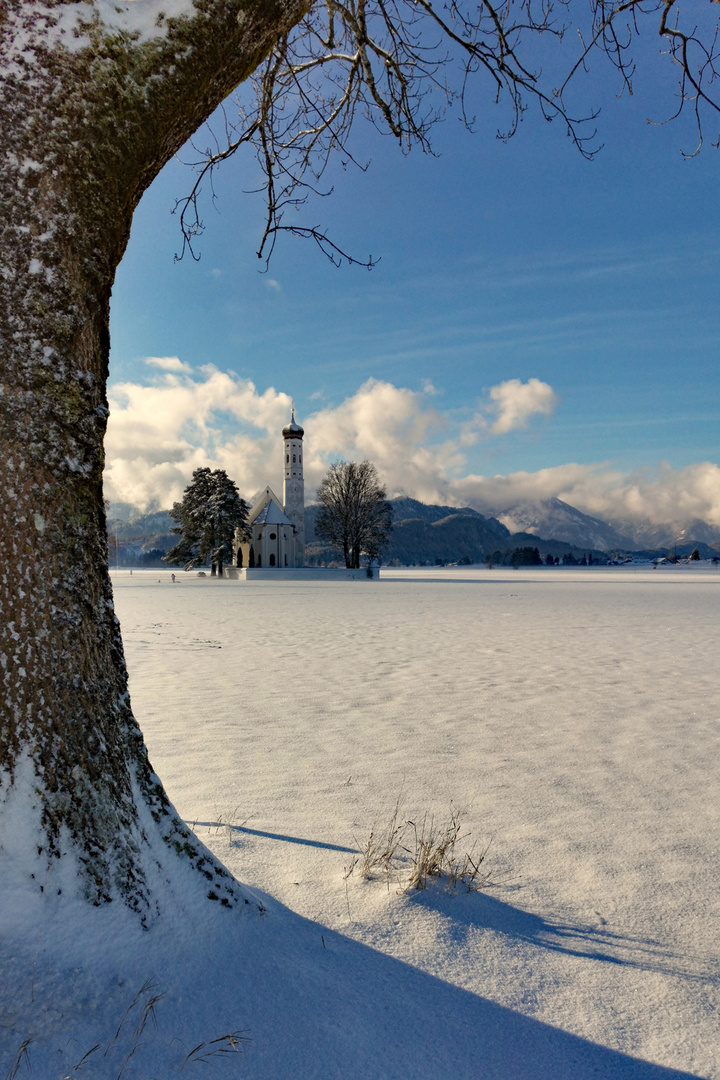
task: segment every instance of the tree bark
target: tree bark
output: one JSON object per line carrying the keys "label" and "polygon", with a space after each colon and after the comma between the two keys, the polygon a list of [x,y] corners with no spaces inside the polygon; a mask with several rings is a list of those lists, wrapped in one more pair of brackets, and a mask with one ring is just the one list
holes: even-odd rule
{"label": "tree bark", "polygon": [[265,56],[280,33],[301,16],[306,0],[188,0],[179,16],[158,18],[148,33],[148,2],[119,0],[118,27],[105,27],[93,3],[5,1],[0,13],[0,566],[0,812],[14,800],[26,800],[40,837],[37,850],[27,851],[27,870],[41,890],[50,891],[59,857],[76,859],[81,890],[95,905],[120,897],[146,920],[159,907],[148,883],[148,858],[185,856],[215,883],[215,896],[230,905],[235,891],[221,867],[212,866],[174,814],[148,760],[141,733],[131,711],[119,624],[113,612],[102,492],[103,438],[106,426],[110,291],[139,197],[163,165],[216,106]]}

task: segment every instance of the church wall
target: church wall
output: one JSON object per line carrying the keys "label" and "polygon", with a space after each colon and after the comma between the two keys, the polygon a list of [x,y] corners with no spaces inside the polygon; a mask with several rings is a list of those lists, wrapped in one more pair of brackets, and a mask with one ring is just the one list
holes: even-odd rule
{"label": "church wall", "polygon": [[[251,540],[239,542],[235,549],[233,565],[238,566],[238,551],[241,555],[241,568],[251,567],[251,547],[252,549],[252,565],[256,567],[272,568],[271,555],[275,556],[275,566],[284,567],[293,567],[297,566],[295,537],[290,527],[286,526],[251,526]],[[271,538],[274,533],[275,539]]]}
{"label": "church wall", "polygon": [[[368,581],[380,581],[380,568],[374,568],[372,576],[368,576],[367,568],[356,569],[313,567],[292,568],[288,567],[284,576],[291,580],[316,581],[340,581],[345,580]],[[243,582],[247,582],[277,579],[274,568],[264,569],[244,569],[230,568],[227,573],[227,578]]]}
{"label": "church wall", "polygon": [[252,541],[243,545],[243,565],[247,567],[250,563],[250,548],[252,545],[254,556],[254,565],[264,568],[287,567],[295,566],[295,552],[293,535],[290,527],[279,525],[265,525],[251,527]]}

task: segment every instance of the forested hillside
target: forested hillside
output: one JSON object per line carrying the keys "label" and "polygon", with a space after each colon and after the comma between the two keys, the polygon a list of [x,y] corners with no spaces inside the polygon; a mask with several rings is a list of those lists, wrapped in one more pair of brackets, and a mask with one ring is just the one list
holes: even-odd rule
{"label": "forested hillside", "polygon": [[[397,565],[431,565],[455,563],[482,563],[489,559],[496,563],[512,564],[515,550],[530,547],[544,563],[549,555],[558,560],[577,560],[590,556],[595,561],[606,560],[605,554],[593,548],[583,548],[555,539],[546,540],[526,533],[513,534],[494,517],[487,517],[472,508],[458,508],[425,504],[407,497],[391,500],[395,516],[390,542],[383,555],[383,563]],[[339,561],[337,552],[318,540],[314,531],[315,505],[306,508],[306,561],[311,564],[326,565]]]}

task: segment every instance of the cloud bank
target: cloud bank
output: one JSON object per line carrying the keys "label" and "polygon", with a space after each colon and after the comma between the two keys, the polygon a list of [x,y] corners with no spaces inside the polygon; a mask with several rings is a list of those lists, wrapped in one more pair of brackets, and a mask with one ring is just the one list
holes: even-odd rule
{"label": "cloud bank", "polygon": [[[467,472],[467,448],[549,418],[558,404],[557,395],[548,384],[532,377],[525,383],[513,378],[490,388],[471,419],[459,423],[437,407],[433,386],[415,391],[371,378],[337,407],[325,407],[301,419],[307,430],[305,472],[309,493],[319,484],[331,460],[373,460],[392,494],[405,493],[423,501],[499,510],[517,503],[556,497],[599,517],[669,522],[698,518],[720,526],[720,467],[708,462],[677,469],[668,466],[627,475],[604,465],[568,464],[549,469],[486,477]],[[168,506],[181,497],[194,469],[203,466],[227,469],[247,498],[268,482],[280,491],[282,462],[278,434],[289,415],[291,397],[270,387],[261,393],[253,382],[208,365],[194,372],[177,357],[148,359],[150,385],[118,383],[110,389],[110,418],[106,443],[105,496],[146,509],[150,505]]]}

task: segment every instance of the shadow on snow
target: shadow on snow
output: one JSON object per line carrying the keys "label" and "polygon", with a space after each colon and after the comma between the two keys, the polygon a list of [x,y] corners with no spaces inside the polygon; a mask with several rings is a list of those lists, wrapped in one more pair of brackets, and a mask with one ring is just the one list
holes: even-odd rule
{"label": "shadow on snow", "polygon": [[607,929],[605,920],[598,914],[600,925],[572,924],[550,916],[545,917],[531,913],[501,900],[485,891],[449,893],[434,881],[427,890],[410,893],[413,903],[439,912],[448,919],[447,933],[452,941],[461,944],[472,929],[487,930],[542,949],[638,969],[705,981],[718,978],[718,963],[715,957],[679,957],[660,942],[649,938],[635,937]]}
{"label": "shadow on snow", "polygon": [[[483,998],[294,913],[261,892],[253,890],[267,906],[267,917],[255,922],[256,929],[278,939],[265,943],[264,956],[293,958],[283,970],[280,984],[273,990],[274,962],[269,972],[254,971],[255,995],[261,986],[265,1005],[257,1018],[247,1016],[254,1048],[247,1054],[265,1080],[313,1080],[343,1080],[352,1075],[365,1080],[436,1080],[440,1076],[452,1076],[454,1080],[579,1080],[600,1077],[631,1080],[699,1080],[696,1074],[657,1065],[587,1040]],[[518,935],[537,941],[551,924],[522,921],[533,918],[500,903],[495,909],[495,922],[506,927],[515,919]],[[281,1031],[288,1050],[287,1062],[273,1071],[272,1034]],[[312,1017],[293,1008],[292,1003],[312,1002]],[[479,900],[482,914],[493,909],[482,902],[489,898],[474,893],[468,900]],[[267,1001],[278,1015],[268,1016]]]}
{"label": "shadow on snow", "polygon": [[250,828],[243,825],[235,825],[218,822],[194,821],[195,822],[186,821],[185,824],[194,829],[198,826],[218,829],[227,828],[234,832],[317,848],[343,852],[357,854],[357,849],[319,841]]}

